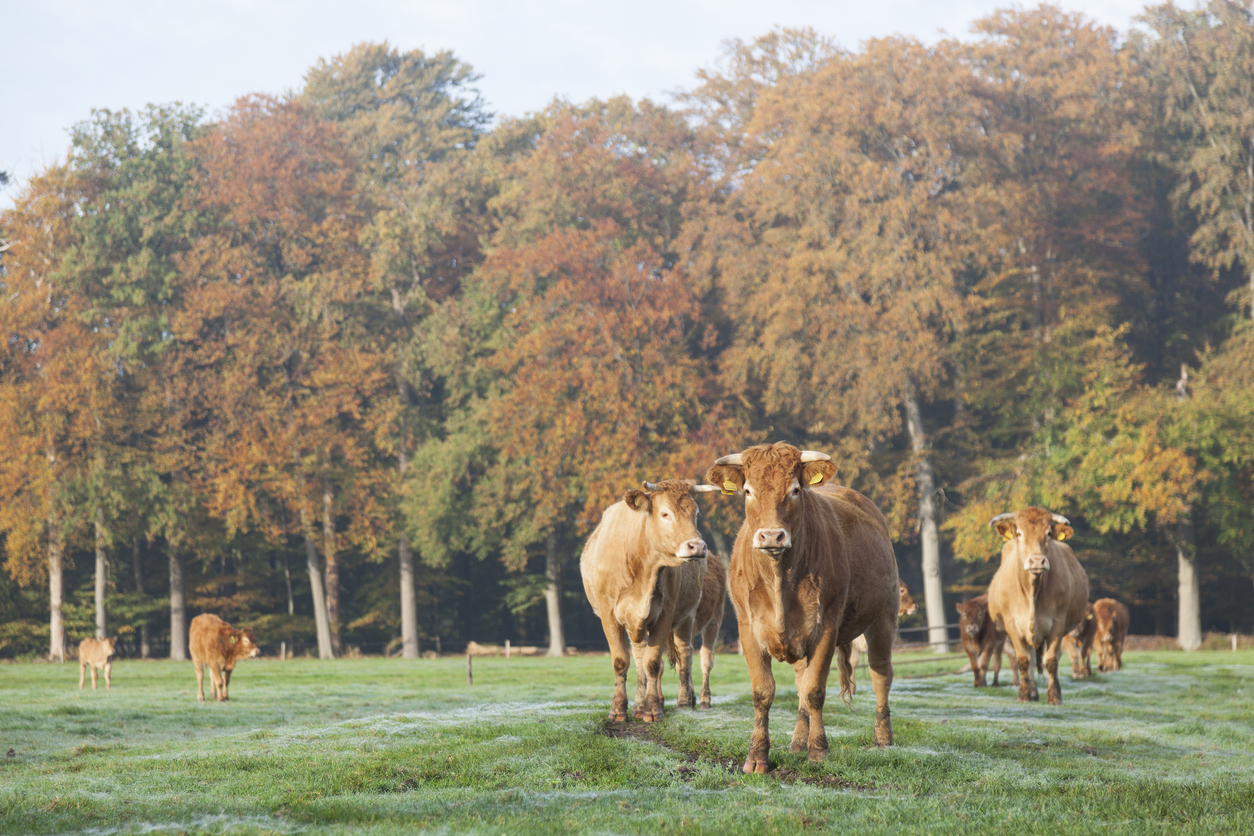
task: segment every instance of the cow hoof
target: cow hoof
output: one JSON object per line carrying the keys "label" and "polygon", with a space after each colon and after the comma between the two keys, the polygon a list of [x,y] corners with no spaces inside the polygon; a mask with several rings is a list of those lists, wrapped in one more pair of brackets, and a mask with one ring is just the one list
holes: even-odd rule
{"label": "cow hoof", "polygon": [[805,742],[793,741],[790,745],[790,750],[793,754],[809,750]]}
{"label": "cow hoof", "polygon": [[628,722],[628,717],[626,713],[617,713],[611,712],[609,715],[609,722]]}
{"label": "cow hoof", "polygon": [[769,764],[767,760],[757,760],[750,758],[743,764],[742,771],[746,774],[766,774],[769,768]]}
{"label": "cow hoof", "polygon": [[699,704],[700,709],[711,709],[711,702],[709,698],[703,698]]}
{"label": "cow hoof", "polygon": [[1060,694],[1050,693],[1048,696],[1048,704],[1055,706],[1060,706],[1062,702]]}
{"label": "cow hoof", "polygon": [[808,755],[808,761],[813,764],[820,763],[824,761],[828,753],[828,749],[823,749],[821,750],[811,750]]}

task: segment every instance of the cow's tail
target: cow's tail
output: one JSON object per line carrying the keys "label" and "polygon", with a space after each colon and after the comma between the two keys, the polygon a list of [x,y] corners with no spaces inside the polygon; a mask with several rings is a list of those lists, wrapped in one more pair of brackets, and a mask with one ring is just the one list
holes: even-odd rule
{"label": "cow's tail", "polygon": [[851,644],[845,644],[837,646],[837,668],[840,684],[840,697],[847,707],[851,707],[854,688],[854,681],[853,668],[850,660]]}
{"label": "cow's tail", "polygon": [[679,658],[679,653],[675,641],[673,630],[668,635],[667,642],[668,660],[671,668],[674,669],[677,665]]}

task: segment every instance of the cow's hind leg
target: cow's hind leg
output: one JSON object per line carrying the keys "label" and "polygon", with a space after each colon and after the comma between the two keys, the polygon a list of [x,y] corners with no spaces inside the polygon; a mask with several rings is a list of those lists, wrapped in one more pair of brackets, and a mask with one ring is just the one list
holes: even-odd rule
{"label": "cow's hind leg", "polygon": [[894,674],[892,662],[892,646],[895,639],[897,623],[897,609],[893,609],[869,628],[866,634],[868,643],[868,661],[871,673],[871,681],[876,700],[876,710],[874,732],[876,745],[882,747],[892,746],[893,742],[893,732],[889,702],[889,696]]}
{"label": "cow's hind leg", "polygon": [[693,654],[692,641],[694,629],[694,618],[689,618],[685,622],[675,626],[671,633],[672,651],[675,655],[674,662],[678,678],[677,708],[696,708],[696,698],[692,682],[692,660]]}
{"label": "cow's hind leg", "polygon": [[106,689],[111,690],[111,670],[112,662],[106,661],[104,668],[104,672],[106,683]]}
{"label": "cow's hind leg", "polygon": [[808,660],[802,659],[794,663],[795,680],[798,699],[798,710],[796,722],[789,749],[794,752],[799,752],[808,750],[810,716],[804,683],[805,672],[808,665]]}
{"label": "cow's hind leg", "polygon": [[702,672],[702,686],[699,705],[705,710],[711,707],[710,675],[714,664],[714,646],[717,640],[719,624],[713,621],[702,633],[702,646],[700,651]]}
{"label": "cow's hind leg", "polygon": [[84,688],[86,671],[86,663],[81,661],[80,662],[80,682],[79,686],[80,690]]}
{"label": "cow's hind leg", "polygon": [[613,617],[602,618],[602,625],[609,645],[614,675],[615,688],[608,719],[612,722],[625,722],[628,718],[628,707],[626,691],[626,678],[631,656],[625,630]]}
{"label": "cow's hind leg", "polygon": [[205,698],[203,686],[204,672],[204,663],[198,659],[194,659],[193,662],[198,685],[198,701],[204,702]]}
{"label": "cow's hind leg", "polygon": [[1060,684],[1057,673],[1059,652],[1061,648],[1061,635],[1046,641],[1043,654],[1045,671],[1048,678],[1047,700],[1050,705],[1062,705]]}
{"label": "cow's hind leg", "polygon": [[93,662],[90,666],[91,675],[93,690],[97,690],[98,678],[98,670],[97,666]]}
{"label": "cow's hind leg", "polygon": [[1079,643],[1072,635],[1066,635],[1063,640],[1063,645],[1071,658],[1072,676],[1073,680],[1081,679],[1085,677],[1084,666],[1081,661],[1081,648]]}

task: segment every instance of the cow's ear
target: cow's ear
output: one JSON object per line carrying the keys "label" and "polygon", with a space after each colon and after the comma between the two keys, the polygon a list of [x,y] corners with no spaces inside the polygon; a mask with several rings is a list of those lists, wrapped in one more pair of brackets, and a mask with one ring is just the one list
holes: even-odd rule
{"label": "cow's ear", "polygon": [[1052,534],[1055,539],[1059,541],[1064,541],[1074,535],[1074,529],[1069,525],[1062,523],[1054,523],[1052,526]]}
{"label": "cow's ear", "polygon": [[231,635],[229,639],[230,644],[234,644],[237,643],[237,638],[235,635]]}
{"label": "cow's ear", "polygon": [[1014,539],[1017,529],[1014,520],[1003,520],[996,523],[994,527],[997,532],[1004,540],[1009,541]]}
{"label": "cow's ear", "polygon": [[735,465],[715,465],[709,469],[706,475],[706,482],[719,487],[723,495],[731,495],[743,489],[745,479],[742,467]]}
{"label": "cow's ear", "polygon": [[648,512],[651,508],[651,501],[648,494],[644,491],[636,489],[628,490],[624,495],[623,500],[629,508],[643,512]]}
{"label": "cow's ear", "polygon": [[808,462],[803,468],[801,481],[803,485],[810,487],[820,486],[836,475],[836,466],[829,461]]}
{"label": "cow's ear", "polygon": [[957,610],[960,615],[966,615],[966,603],[956,603],[955,605]]}

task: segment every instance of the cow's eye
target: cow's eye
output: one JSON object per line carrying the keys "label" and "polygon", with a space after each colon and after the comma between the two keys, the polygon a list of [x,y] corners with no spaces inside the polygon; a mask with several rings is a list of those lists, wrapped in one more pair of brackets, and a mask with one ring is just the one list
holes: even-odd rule
{"label": "cow's eye", "polygon": [[791,490],[791,496],[795,497],[799,495],[800,491],[799,486],[793,486]]}
{"label": "cow's eye", "polygon": [[752,491],[751,490],[747,485],[744,489],[745,496],[748,497],[752,495]]}
{"label": "cow's eye", "polygon": [[661,518],[667,520],[671,519],[671,515],[670,514],[666,512],[662,512],[661,514]]}

